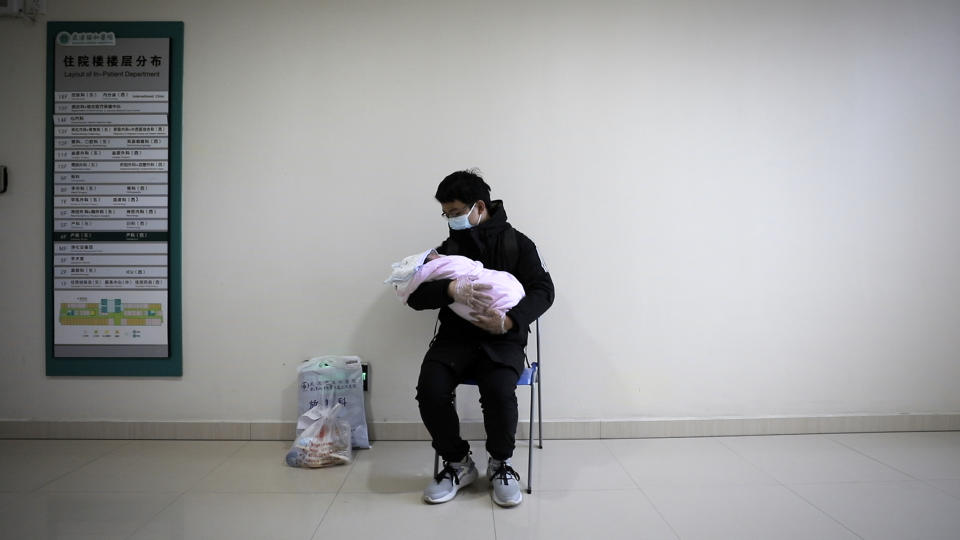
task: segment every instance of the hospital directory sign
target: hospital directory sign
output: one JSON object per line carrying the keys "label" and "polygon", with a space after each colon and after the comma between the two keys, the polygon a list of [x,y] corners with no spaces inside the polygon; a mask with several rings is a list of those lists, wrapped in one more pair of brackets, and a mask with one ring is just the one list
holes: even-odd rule
{"label": "hospital directory sign", "polygon": [[181,375],[180,318],[180,151],[183,23],[52,23],[48,24],[47,204],[48,212],[47,375]]}

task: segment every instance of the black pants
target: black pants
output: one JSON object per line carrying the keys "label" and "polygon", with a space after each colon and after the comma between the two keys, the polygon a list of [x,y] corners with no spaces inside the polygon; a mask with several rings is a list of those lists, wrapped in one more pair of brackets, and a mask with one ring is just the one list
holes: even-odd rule
{"label": "black pants", "polygon": [[469,453],[469,444],[460,437],[459,418],[456,411],[454,393],[457,386],[466,379],[474,379],[478,385],[486,435],[486,450],[493,459],[506,460],[512,456],[515,446],[515,436],[518,420],[518,406],[515,390],[519,375],[513,367],[491,361],[481,347],[474,346],[431,347],[422,363],[416,397],[423,422],[431,435],[433,448],[447,461],[460,461]]}

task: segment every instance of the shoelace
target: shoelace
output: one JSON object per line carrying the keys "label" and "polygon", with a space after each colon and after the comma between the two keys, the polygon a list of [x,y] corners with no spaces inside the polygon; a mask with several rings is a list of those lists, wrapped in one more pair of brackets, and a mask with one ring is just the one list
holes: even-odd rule
{"label": "shoelace", "polygon": [[508,485],[510,476],[519,482],[520,476],[511,466],[504,462],[500,465],[491,478],[491,482],[496,479],[501,480],[504,485]]}
{"label": "shoelace", "polygon": [[435,478],[435,482],[439,483],[446,477],[450,478],[454,484],[459,485],[460,481],[459,478],[459,474],[456,469],[449,464],[449,462],[444,461],[444,465],[443,469],[439,472]]}

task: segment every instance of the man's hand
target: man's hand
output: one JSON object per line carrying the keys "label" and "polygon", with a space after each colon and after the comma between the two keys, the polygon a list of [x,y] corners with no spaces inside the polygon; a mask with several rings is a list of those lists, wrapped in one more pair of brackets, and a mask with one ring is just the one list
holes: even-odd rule
{"label": "man's hand", "polygon": [[478,311],[485,311],[489,309],[493,298],[481,291],[491,290],[492,286],[488,284],[478,283],[473,279],[466,277],[462,277],[450,282],[448,289],[449,295],[456,301]]}
{"label": "man's hand", "polygon": [[475,319],[472,323],[476,326],[492,334],[504,334],[513,327],[513,322],[506,314],[492,308],[488,308],[481,311],[470,312],[470,316]]}

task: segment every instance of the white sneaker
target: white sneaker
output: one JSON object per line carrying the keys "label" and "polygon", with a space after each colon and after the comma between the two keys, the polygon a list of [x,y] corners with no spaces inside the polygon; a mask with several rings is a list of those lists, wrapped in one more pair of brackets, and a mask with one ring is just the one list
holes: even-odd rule
{"label": "white sneaker", "polygon": [[462,461],[453,463],[444,461],[442,469],[424,491],[423,496],[424,501],[431,504],[437,504],[449,501],[455,497],[459,489],[463,488],[475,481],[478,477],[478,471],[474,462],[468,454]]}
{"label": "white sneaker", "polygon": [[511,467],[509,460],[503,461],[497,460],[490,458],[488,462],[487,476],[493,489],[492,494],[492,498],[495,503],[502,507],[510,507],[518,505],[522,502],[522,492],[519,481],[521,476]]}

